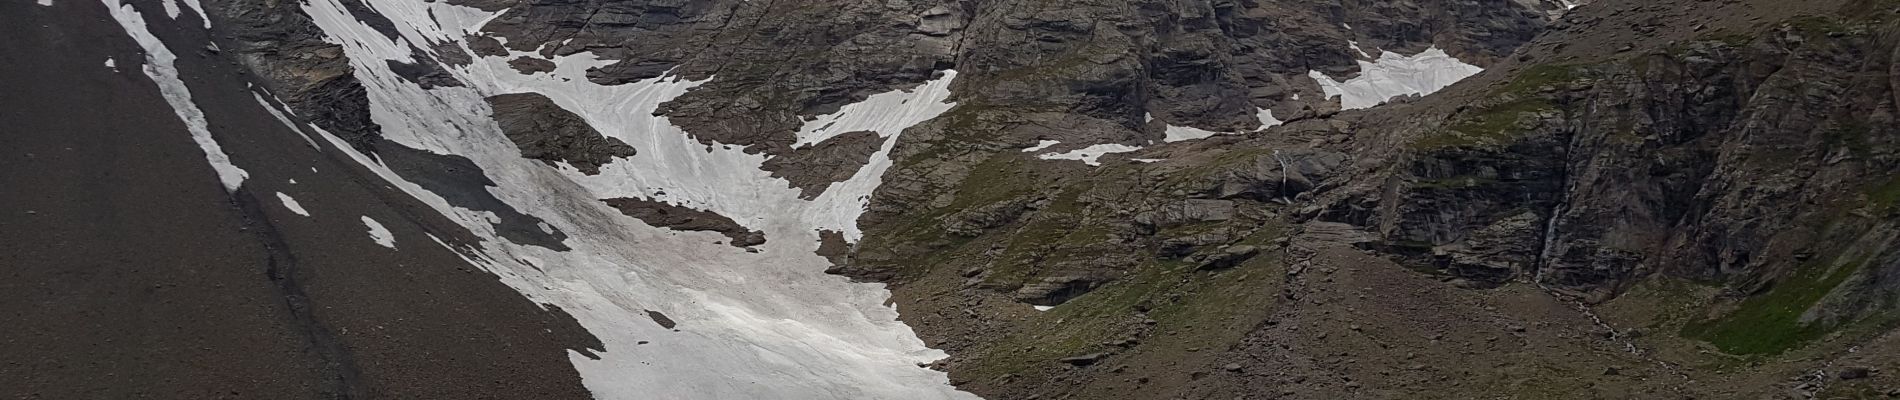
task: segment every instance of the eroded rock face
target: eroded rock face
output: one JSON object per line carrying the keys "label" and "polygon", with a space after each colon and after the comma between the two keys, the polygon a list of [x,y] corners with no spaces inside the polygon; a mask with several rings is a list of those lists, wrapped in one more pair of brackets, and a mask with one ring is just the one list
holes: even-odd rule
{"label": "eroded rock face", "polygon": [[763,232],[748,229],[729,218],[710,211],[693,209],[660,201],[636,198],[613,198],[601,200],[627,215],[638,219],[650,225],[680,230],[717,232],[726,236],[730,239],[728,243],[736,247],[747,247],[762,244],[766,241]]}
{"label": "eroded rock face", "polygon": [[360,150],[371,151],[370,144],[381,137],[380,128],[370,118],[367,93],[357,80],[341,46],[324,41],[325,35],[299,8],[299,3],[234,0],[204,2],[219,31],[230,36],[226,48],[251,71],[261,76],[260,81],[298,114],[320,127],[337,135]]}
{"label": "eroded rock face", "polygon": [[504,133],[521,151],[522,157],[539,160],[552,165],[556,162],[565,162],[586,174],[598,175],[600,167],[610,162],[616,157],[632,157],[637,153],[635,148],[616,138],[605,137],[579,116],[562,108],[546,96],[535,93],[513,93],[487,97],[493,110],[493,116]]}
{"label": "eroded rock face", "polygon": [[645,0],[637,1],[538,0],[530,1],[462,1],[456,3],[508,12],[483,28],[489,34],[507,38],[507,48],[557,57],[588,50],[616,63],[588,71],[590,81],[612,85],[658,77],[667,72],[689,79],[718,78],[663,106],[659,111],[708,144],[729,144],[776,154],[790,149],[801,116],[824,114],[869,95],[926,81],[932,72],[951,66],[953,41],[947,37],[961,25],[960,9],[931,1],[867,2],[852,1],[778,2]]}
{"label": "eroded rock face", "polygon": [[1881,221],[1892,213],[1873,196],[1900,167],[1889,108],[1894,95],[1891,84],[1870,82],[1861,71],[1888,69],[1894,47],[1890,42],[1813,27],[1768,32],[1745,40],[1693,42],[1620,61],[1532,68],[1486,100],[1454,115],[1450,124],[1413,144],[1414,154],[1402,162],[1392,196],[1371,224],[1382,227],[1388,243],[1413,249],[1463,277],[1495,283],[1513,279],[1531,279],[1600,301],[1646,275],[1663,272],[1703,278],[1734,277],[1764,284],[1783,272],[1801,267],[1795,253],[1821,254],[1823,259],[1868,257],[1859,249],[1890,241]]}

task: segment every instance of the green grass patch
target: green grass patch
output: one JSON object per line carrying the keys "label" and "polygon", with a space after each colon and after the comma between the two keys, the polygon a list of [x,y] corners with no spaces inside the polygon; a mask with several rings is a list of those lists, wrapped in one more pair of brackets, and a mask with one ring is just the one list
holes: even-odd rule
{"label": "green grass patch", "polygon": [[[1264,254],[1232,270],[1217,272],[1197,272],[1192,264],[1179,261],[1151,260],[1117,281],[1068,302],[1042,315],[1046,321],[1038,329],[1026,330],[1003,339],[971,360],[973,376],[995,377],[1013,374],[1034,379],[1061,358],[1108,350],[1107,342],[1121,338],[1140,323],[1136,318],[1137,306],[1145,302],[1153,306],[1147,314],[1158,322],[1142,340],[1147,351],[1180,351],[1184,348],[1218,346],[1236,342],[1269,314],[1278,292],[1269,287],[1278,284],[1274,267],[1279,262],[1276,255]],[[1264,236],[1278,236],[1277,230]]]}
{"label": "green grass patch", "polygon": [[1580,65],[1550,64],[1531,66],[1515,77],[1495,94],[1529,94],[1534,93],[1548,86],[1555,86],[1571,82],[1579,79],[1582,71]]}
{"label": "green grass patch", "polygon": [[1900,175],[1895,175],[1878,184],[1869,187],[1864,191],[1868,197],[1868,206],[1881,213],[1890,213],[1900,206]]}
{"label": "green grass patch", "polygon": [[992,264],[985,283],[1002,286],[1015,286],[1023,284],[1035,277],[1037,267],[1065,261],[1084,259],[1095,256],[1092,245],[1105,241],[1111,231],[1105,226],[1087,223],[1077,215],[1049,215],[1045,214],[1009,235],[1007,248]]}
{"label": "green grass patch", "polygon": [[1683,336],[1709,342],[1724,352],[1736,355],[1773,355],[1798,347],[1831,331],[1833,327],[1823,323],[1807,323],[1800,320],[1801,316],[1866,263],[1865,258],[1834,266],[1816,262],[1802,265],[1782,281],[1775,284],[1768,292],[1744,299],[1736,309],[1717,319],[1692,322],[1683,327]]}
{"label": "green grass patch", "polygon": [[1034,178],[1032,173],[1022,168],[1024,160],[1012,154],[996,154],[975,166],[959,183],[955,191],[955,199],[947,209],[952,210],[960,210],[994,203],[1030,193]]}
{"label": "green grass patch", "polygon": [[1413,142],[1410,147],[1421,150],[1430,150],[1454,147],[1472,147],[1502,143],[1522,135],[1526,129],[1522,124],[1527,114],[1534,114],[1557,109],[1557,105],[1538,93],[1547,87],[1559,86],[1580,79],[1582,67],[1574,65],[1540,65],[1526,69],[1501,88],[1493,92],[1489,97],[1510,99],[1502,102],[1467,110],[1455,116],[1456,120],[1447,128]]}
{"label": "green grass patch", "polygon": [[1801,32],[1812,34],[1843,34],[1855,31],[1855,25],[1837,18],[1821,16],[1800,16],[1785,21],[1789,26]]}

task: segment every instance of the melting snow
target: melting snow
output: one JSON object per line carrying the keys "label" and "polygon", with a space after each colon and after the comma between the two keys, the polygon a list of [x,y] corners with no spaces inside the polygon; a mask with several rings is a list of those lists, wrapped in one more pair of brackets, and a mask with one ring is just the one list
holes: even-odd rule
{"label": "melting snow", "polygon": [[[276,192],[277,196],[286,208],[295,213],[307,217],[311,216],[310,215],[307,210],[302,207],[293,197],[281,192]],[[293,180],[291,184],[295,184]]]}
{"label": "melting snow", "polygon": [[[1138,151],[1145,147],[1116,144],[1099,144],[1062,153],[1044,154],[1037,156],[1042,159],[1057,160],[1078,160],[1092,166],[1099,166],[1099,157],[1108,154]],[[1217,132],[1191,127],[1167,125],[1163,142],[1168,143],[1206,138],[1216,135],[1233,133],[1235,132]],[[1261,124],[1253,131],[1260,131],[1284,123],[1272,116],[1271,110],[1257,109],[1256,118]],[[1022,151],[1028,152],[1040,151],[1058,142],[1044,140],[1036,146]],[[1155,162],[1161,159],[1133,159],[1138,162]],[[1147,115],[1145,119],[1152,121],[1152,115]]]}
{"label": "melting snow", "polygon": [[1374,58],[1373,56],[1365,51],[1360,47],[1356,41],[1352,41],[1348,40],[1348,46],[1362,57],[1368,59]]}
{"label": "melting snow", "polygon": [[41,6],[52,6],[53,4],[53,0],[36,0],[36,3]]}
{"label": "melting snow", "polygon": [[1140,147],[1117,144],[1098,144],[1083,148],[1061,153],[1038,155],[1040,159],[1057,160],[1079,160],[1090,166],[1100,166],[1098,158],[1107,154],[1137,151]]}
{"label": "melting snow", "polygon": [[169,18],[176,19],[181,13],[181,9],[176,0],[161,0],[160,2]]}
{"label": "melting snow", "polygon": [[227,191],[235,192],[249,174],[233,164],[229,157],[212,137],[203,113],[193,102],[187,86],[179,77],[179,73],[173,63],[177,58],[165,45],[148,30],[145,18],[130,5],[121,5],[115,0],[102,0],[114,18],[143,49],[147,59],[142,69],[157,85],[162,96],[188,128],[193,140],[205,154]]}
{"label": "melting snow", "polygon": [[[598,398],[974,398],[951,387],[945,374],[916,366],[945,356],[925,346],[885,303],[890,294],[879,285],[860,284],[822,273],[830,264],[815,254],[818,228],[835,230],[857,239],[856,219],[890,163],[889,152],[902,130],[947,111],[952,70],[910,89],[883,93],[807,122],[797,133],[799,143],[815,143],[844,132],[870,130],[885,138],[869,164],[813,201],[800,200],[798,191],[759,168],[766,157],[725,146],[707,146],[653,111],[661,104],[705,82],[665,77],[606,87],[586,81],[586,69],[611,63],[586,52],[555,58],[556,71],[528,76],[509,68],[504,57],[481,57],[468,66],[444,66],[468,86],[423,89],[396,76],[383,60],[408,62],[437,43],[456,43],[497,14],[435,2],[368,0],[370,7],[399,23],[394,41],[361,23],[335,0],[311,0],[302,5],[333,42],[343,46],[368,94],[374,120],[389,140],[428,151],[465,156],[498,184],[487,189],[504,202],[567,234],[568,252],[521,245],[499,238],[490,213],[452,207],[441,197],[399,177],[375,159],[354,150],[323,129],[310,129],[357,162],[484,239],[465,259],[489,271],[533,301],[560,306],[604,343],[597,360],[573,352],[570,357],[588,389]],[[638,148],[637,156],[613,160],[595,177],[525,159],[493,122],[486,96],[525,92],[541,93],[603,133]],[[707,240],[709,233],[682,233],[649,226],[600,203],[599,198],[659,196],[675,203],[716,212],[768,235],[756,254]],[[660,310],[681,324],[678,332],[660,329],[643,310]],[[664,346],[636,344],[660,335],[667,338]]]}
{"label": "melting snow", "polygon": [[1274,126],[1282,125],[1284,122],[1279,120],[1272,115],[1272,110],[1261,108],[1263,109],[1257,109],[1256,118],[1261,125],[1255,130],[1258,131],[1267,129]]}
{"label": "melting snow", "polygon": [[368,229],[369,236],[379,245],[393,249],[396,247],[393,235],[388,229],[377,221],[367,216],[363,216],[361,219]]}
{"label": "melting snow", "polygon": [[1040,311],[1048,311],[1054,308],[1053,306],[1046,306],[1036,305],[1031,307],[1035,309],[1035,310]]}
{"label": "melting snow", "polygon": [[1023,149],[1022,152],[1035,152],[1043,150],[1053,146],[1060,143],[1059,141],[1051,140],[1040,140],[1037,145],[1027,148]]}
{"label": "melting snow", "polygon": [[[208,30],[211,28],[211,23],[201,4],[200,0],[184,0],[186,5],[194,11],[202,22],[203,27]],[[179,15],[177,12],[173,12],[171,16],[175,19]],[[211,45],[215,48],[215,42]],[[174,4],[170,7],[176,7]],[[169,2],[173,0],[166,0]]]}
{"label": "melting snow", "polygon": [[1166,128],[1164,142],[1175,142],[1187,140],[1199,139],[1213,136],[1219,133],[1192,127],[1168,125]]}
{"label": "melting snow", "polygon": [[[1309,72],[1309,76],[1317,81],[1328,98],[1340,97],[1342,109],[1357,109],[1373,107],[1397,96],[1429,94],[1483,70],[1479,67],[1464,63],[1450,56],[1442,50],[1433,47],[1415,55],[1407,56],[1384,50],[1375,61],[1358,61],[1361,71],[1358,76],[1344,81],[1337,81],[1316,70]],[[1354,49],[1358,49],[1357,43],[1349,43]]]}

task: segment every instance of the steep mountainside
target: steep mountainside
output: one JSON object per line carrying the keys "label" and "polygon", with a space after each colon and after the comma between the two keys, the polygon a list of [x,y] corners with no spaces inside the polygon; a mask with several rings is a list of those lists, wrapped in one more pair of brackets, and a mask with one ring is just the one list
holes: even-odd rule
{"label": "steep mountainside", "polygon": [[1893,1],[1238,0],[766,0],[45,0],[0,4],[4,77],[7,109],[0,184],[40,189],[0,193],[0,264],[14,265],[0,291],[0,324],[27,328],[0,344],[0,395],[23,398],[995,398],[1866,398],[1900,395],[1900,252],[1900,4]]}
{"label": "steep mountainside", "polygon": [[[1895,6],[1877,2],[1753,2],[1654,4],[1605,1],[1575,10],[1548,33],[1481,75],[1421,101],[1296,121],[1262,132],[1147,148],[1091,168],[1065,169],[1009,151],[979,155],[967,178],[932,200],[906,203],[900,195],[880,198],[902,218],[875,226],[843,272],[895,282],[897,298],[922,304],[904,315],[927,340],[946,346],[952,378],[986,396],[1192,397],[1279,393],[1303,398],[1430,393],[1452,399],[1488,395],[1610,397],[1677,395],[1728,397],[1886,393],[1891,378],[1861,379],[1869,371],[1895,368],[1891,340],[1896,247],[1890,197],[1893,156]],[[1023,305],[1055,306],[1045,313]]]}

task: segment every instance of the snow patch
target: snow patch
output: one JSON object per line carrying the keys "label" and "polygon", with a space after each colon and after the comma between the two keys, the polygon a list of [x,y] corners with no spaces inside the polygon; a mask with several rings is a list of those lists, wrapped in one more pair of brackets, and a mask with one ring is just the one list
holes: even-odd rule
{"label": "snow patch", "polygon": [[1192,127],[1168,125],[1165,131],[1165,137],[1163,141],[1168,143],[1205,138],[1220,134],[1220,133]]}
{"label": "snow patch", "polygon": [[[202,22],[202,26],[207,30],[211,29],[211,23],[208,16],[204,11],[203,7],[200,0],[184,0],[185,4],[196,13],[196,14]],[[176,19],[179,14],[173,12],[172,18]],[[211,45],[215,48],[215,42]],[[176,7],[174,4],[172,7]]]}
{"label": "snow patch", "polygon": [[[1384,50],[1375,61],[1358,61],[1361,71],[1358,76],[1344,81],[1335,80],[1316,70],[1309,70],[1309,76],[1321,86],[1327,98],[1340,97],[1342,109],[1359,109],[1372,107],[1383,103],[1392,98],[1400,96],[1429,94],[1482,71],[1479,67],[1462,62],[1435,46],[1415,55],[1407,56]],[[1349,46],[1358,49],[1357,44],[1349,42]]]}
{"label": "snow patch", "polygon": [[1108,154],[1130,152],[1142,149],[1139,147],[1117,144],[1099,144],[1061,153],[1039,155],[1038,158],[1049,160],[1079,160],[1090,166],[1097,166],[1101,165],[1098,160],[1101,156]]}
{"label": "snow patch", "polygon": [[1259,131],[1283,124],[1284,122],[1274,117],[1271,109],[1258,108],[1256,114],[1256,118],[1260,124],[1260,126],[1254,130]]}
{"label": "snow patch", "polygon": [[1047,311],[1051,310],[1055,307],[1053,306],[1047,306],[1036,305],[1032,306],[1032,308],[1038,311]]}
{"label": "snow patch", "polygon": [[102,0],[114,18],[129,35],[143,48],[146,58],[143,68],[144,73],[156,83],[162,96],[188,128],[193,140],[205,154],[208,161],[216,172],[227,192],[235,192],[248,176],[247,172],[233,164],[229,156],[213,138],[208,129],[204,114],[193,102],[188,88],[180,78],[174,63],[177,57],[157,38],[148,30],[146,22],[142,15],[129,4],[118,4],[118,0]]}
{"label": "snow patch", "polygon": [[1360,47],[1356,41],[1350,41],[1349,39],[1348,43],[1349,47],[1357,53],[1363,58],[1368,59],[1375,58]]}
{"label": "snow patch", "polygon": [[[1107,154],[1133,152],[1146,147],[1115,144],[1098,144],[1083,148],[1061,153],[1041,154],[1038,158],[1052,160],[1078,160],[1092,166],[1099,166],[1099,157]],[[1192,127],[1167,125],[1163,142],[1168,143],[1200,139],[1222,134],[1230,134],[1236,132],[1216,132]],[[1261,124],[1253,131],[1260,131],[1284,123],[1273,116],[1271,110],[1257,109],[1256,118]],[[1023,150],[1025,152],[1041,151],[1059,142],[1044,140],[1036,146]],[[1146,163],[1158,161],[1162,159],[1133,159],[1133,161]],[[1145,117],[1152,122],[1152,115]]]}
{"label": "snow patch", "polygon": [[[881,137],[892,137],[902,130],[947,111],[952,104],[939,99],[926,98],[936,96],[922,92],[933,92],[938,89],[927,84],[920,90],[903,90],[875,94],[860,102],[847,105],[833,113],[816,117],[805,122],[797,134],[798,140],[793,146],[795,147],[819,143],[841,134],[858,131],[875,131]],[[945,83],[954,76],[955,71],[947,71],[946,76],[930,83]],[[923,106],[913,105],[910,101],[923,101],[927,103]],[[943,93],[947,95],[947,87]]]}
{"label": "snow patch", "polygon": [[[1230,134],[1236,132],[1215,132],[1192,127],[1168,125],[1166,128],[1164,142],[1169,143],[1190,140],[1200,139],[1222,134]],[[1252,131],[1258,131],[1282,124],[1283,122],[1274,117],[1271,110],[1261,108],[1257,108],[1255,116],[1260,125]]]}
{"label": "snow patch", "polygon": [[1060,141],[1052,140],[1040,140],[1037,145],[1023,149],[1022,152],[1037,152],[1048,148],[1060,143]]}
{"label": "snow patch", "polygon": [[282,192],[277,192],[276,195],[287,209],[297,214],[307,217],[312,215],[304,208],[292,197]]}
{"label": "snow patch", "polygon": [[364,216],[360,219],[367,227],[369,236],[379,245],[393,249],[397,248],[396,247],[393,235],[386,227],[374,219],[368,216]]}

